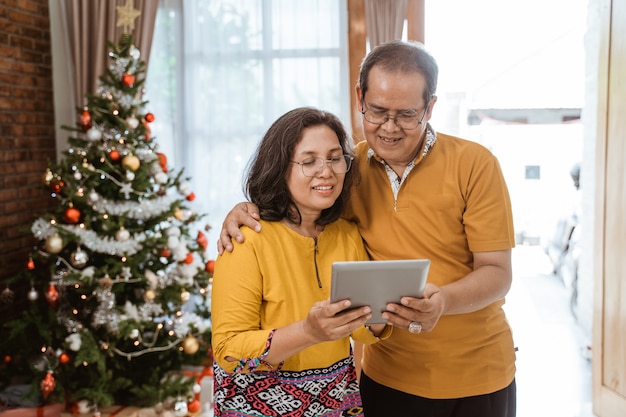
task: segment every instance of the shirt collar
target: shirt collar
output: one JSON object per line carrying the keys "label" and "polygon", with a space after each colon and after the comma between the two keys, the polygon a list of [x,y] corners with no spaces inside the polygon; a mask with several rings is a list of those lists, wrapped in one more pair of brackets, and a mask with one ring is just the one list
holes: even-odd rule
{"label": "shirt collar", "polygon": [[[422,154],[422,158],[425,158],[431,149],[435,144],[437,140],[437,133],[428,122],[427,124],[426,133],[426,137],[424,142]],[[367,153],[368,162],[372,157],[378,161],[384,164],[386,164],[383,159],[377,156],[374,151],[370,146]],[[416,162],[418,158],[416,157],[412,164]]]}

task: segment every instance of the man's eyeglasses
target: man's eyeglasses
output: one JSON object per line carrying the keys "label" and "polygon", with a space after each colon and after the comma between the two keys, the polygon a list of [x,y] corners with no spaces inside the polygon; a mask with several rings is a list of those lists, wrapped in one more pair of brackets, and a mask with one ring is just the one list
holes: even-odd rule
{"label": "man's eyeglasses", "polygon": [[318,157],[306,159],[300,162],[290,161],[290,162],[301,165],[303,174],[308,177],[316,177],[324,170],[325,164],[329,164],[332,170],[336,174],[343,174],[349,171],[352,163],[353,157],[346,155],[339,155],[326,160]]}
{"label": "man's eyeglasses", "polygon": [[428,110],[428,102],[421,117],[419,117],[418,113],[402,113],[394,115],[387,114],[387,112],[365,108],[365,103],[362,102],[363,111],[361,112],[363,116],[370,124],[383,125],[391,118],[397,126],[403,129],[410,130],[417,128],[423,121]]}

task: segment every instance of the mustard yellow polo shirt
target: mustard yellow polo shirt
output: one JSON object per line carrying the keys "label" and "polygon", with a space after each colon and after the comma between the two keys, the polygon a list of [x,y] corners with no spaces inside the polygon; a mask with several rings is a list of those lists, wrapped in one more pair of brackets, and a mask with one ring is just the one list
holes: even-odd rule
{"label": "mustard yellow polo shirt", "polygon": [[[353,192],[345,217],[356,221],[370,257],[375,260],[415,258],[429,258],[431,263],[428,281],[441,286],[460,279],[472,270],[472,252],[506,250],[514,247],[514,234],[510,199],[498,161],[489,150],[476,143],[438,133],[436,141],[424,157],[420,152],[412,170],[404,180],[395,199],[390,181],[383,165],[375,155],[368,157],[368,146],[365,140],[356,146],[362,180]],[[389,338],[376,344],[365,346],[362,366],[366,374],[377,382],[401,391],[428,398],[456,398],[491,393],[506,387],[512,382],[515,372],[515,356],[512,333],[502,308],[505,300],[500,300],[477,312],[442,317],[432,332],[413,335],[402,329],[395,329]]]}

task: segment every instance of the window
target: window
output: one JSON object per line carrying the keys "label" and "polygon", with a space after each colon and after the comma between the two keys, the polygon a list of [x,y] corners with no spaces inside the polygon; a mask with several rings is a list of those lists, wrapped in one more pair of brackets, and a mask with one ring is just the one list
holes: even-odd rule
{"label": "window", "polygon": [[249,159],[269,125],[284,112],[299,106],[314,106],[333,112],[350,128],[347,41],[347,8],[345,0],[320,0],[303,2],[290,0],[195,0],[181,2],[174,0],[160,0],[146,86],[146,98],[156,118],[152,128],[161,149],[175,168],[183,167],[197,197],[193,209],[208,215],[207,222],[214,228],[209,232],[210,250],[216,252],[215,244],[223,218],[235,203],[243,200],[241,179]]}

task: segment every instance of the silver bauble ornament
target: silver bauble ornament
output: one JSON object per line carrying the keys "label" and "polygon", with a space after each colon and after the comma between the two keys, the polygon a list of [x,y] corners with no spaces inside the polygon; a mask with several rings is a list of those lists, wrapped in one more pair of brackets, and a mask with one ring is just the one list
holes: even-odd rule
{"label": "silver bauble ornament", "polygon": [[14,302],[15,293],[8,287],[4,289],[0,295],[0,300],[4,303],[10,304]]}
{"label": "silver bauble ornament", "polygon": [[80,269],[81,268],[85,266],[89,260],[89,256],[88,255],[83,249],[79,247],[71,254],[70,259],[70,261],[73,266]]}

